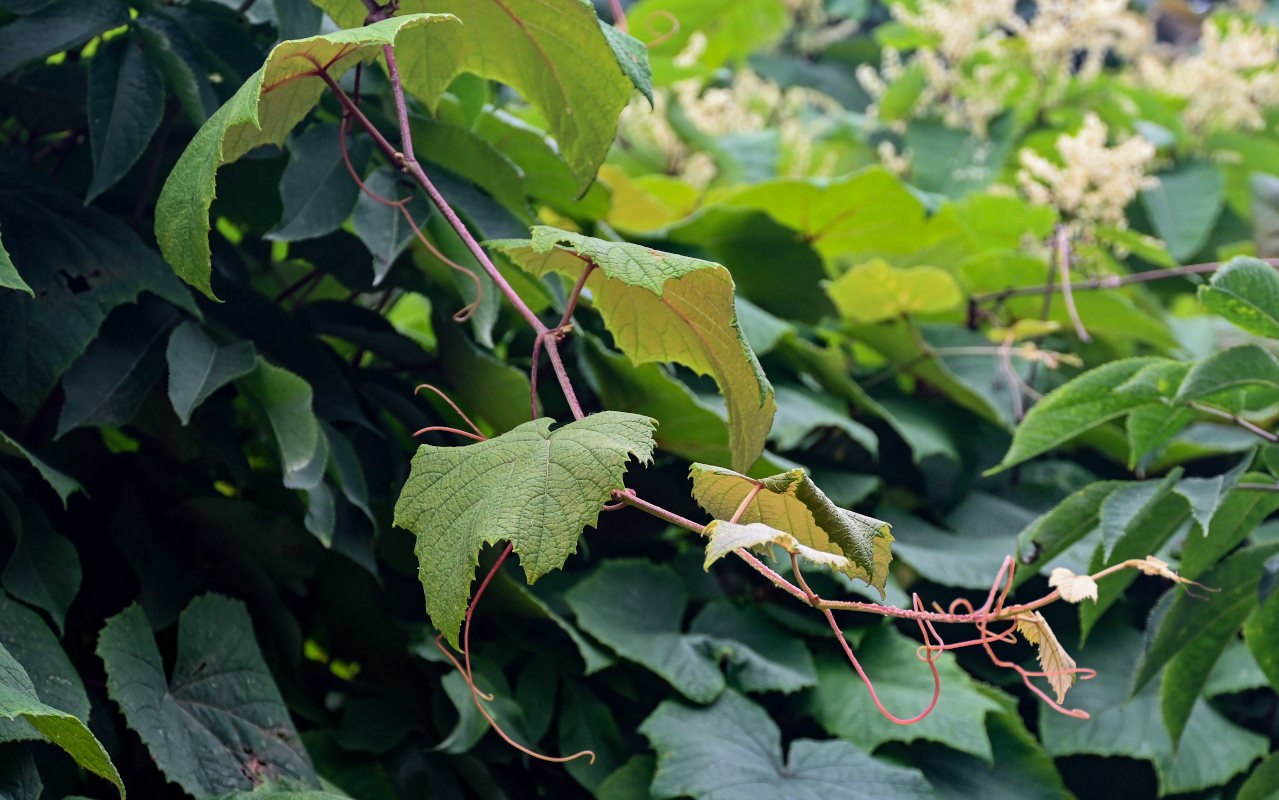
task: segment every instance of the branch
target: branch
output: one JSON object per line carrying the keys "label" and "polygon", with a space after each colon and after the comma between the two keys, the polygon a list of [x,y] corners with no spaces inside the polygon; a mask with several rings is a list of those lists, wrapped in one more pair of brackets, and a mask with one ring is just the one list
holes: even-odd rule
{"label": "branch", "polygon": [[[1124,276],[1108,276],[1072,283],[1070,287],[1071,291],[1084,291],[1119,288],[1123,286],[1197,274],[1213,273],[1226,262],[1207,262],[1173,268],[1151,270]],[[1049,283],[1044,285],[1019,287],[971,295],[971,301],[975,303],[1000,302],[1009,298],[1063,291],[1063,286],[1055,283]],[[1260,259],[1274,268],[1279,268],[1279,258]]]}

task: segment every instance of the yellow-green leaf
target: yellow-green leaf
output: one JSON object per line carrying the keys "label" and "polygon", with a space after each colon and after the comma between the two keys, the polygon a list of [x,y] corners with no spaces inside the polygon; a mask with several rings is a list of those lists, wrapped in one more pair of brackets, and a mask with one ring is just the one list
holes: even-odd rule
{"label": "yellow-green leaf", "polygon": [[[758,528],[748,532],[736,530],[760,523],[794,538],[795,542],[816,552],[806,556],[874,587],[883,595],[890,561],[892,537],[888,523],[835,506],[800,468],[757,481],[726,469],[704,464],[693,464],[690,472],[693,482],[693,495],[701,507],[718,520],[728,520],[757,485],[761,487],[738,517],[739,524],[724,530],[724,522],[713,523],[707,533],[733,537],[757,532]],[[828,554],[845,560],[838,564],[817,554]]]}
{"label": "yellow-green leaf", "polygon": [[157,201],[155,235],[163,255],[181,278],[215,300],[210,283],[209,210],[215,194],[215,174],[222,165],[235,161],[257,146],[283,143],[287,135],[315,106],[326,86],[320,75],[326,72],[335,80],[358,63],[371,61],[380,54],[382,45],[394,45],[403,31],[417,30],[413,43],[418,48],[434,47],[448,38],[440,33],[455,33],[458,27],[427,24],[441,21],[456,22],[452,17],[436,14],[422,14],[392,18],[366,27],[280,43],[268,54],[265,64],[201,127],[170,173]]}
{"label": "yellow-green leaf", "polygon": [[[632,83],[622,70],[591,5],[580,0],[401,0],[398,7],[403,15],[424,12],[453,15],[462,22],[461,28],[450,28],[446,37],[435,37],[418,28],[397,44],[397,60],[406,89],[434,110],[455,77],[468,72],[511,86],[542,113],[563,157],[572,170],[582,192],[590,185],[614,138],[618,116],[631,97]],[[360,25],[368,11],[360,0],[317,0],[341,27]]]}
{"label": "yellow-green leaf", "polygon": [[828,293],[842,315],[858,323],[873,323],[910,314],[943,312],[958,306],[962,299],[960,288],[951,275],[942,269],[928,266],[905,268],[893,267],[882,259],[875,259],[851,269],[827,287]]}
{"label": "yellow-green leaf", "polygon": [[776,410],[773,390],[737,324],[732,276],[719,264],[630,244],[606,241],[543,226],[533,227],[532,240],[506,240],[487,243],[536,276],[554,271],[574,281],[589,263],[596,266],[585,284],[618,347],[636,364],[658,361],[679,363],[714,379],[726,399],[733,469],[747,471],[761,453]]}

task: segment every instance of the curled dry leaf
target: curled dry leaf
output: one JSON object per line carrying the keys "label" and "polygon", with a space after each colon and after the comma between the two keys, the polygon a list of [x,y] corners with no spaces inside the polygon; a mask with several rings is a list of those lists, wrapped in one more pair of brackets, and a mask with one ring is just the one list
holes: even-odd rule
{"label": "curled dry leaf", "polygon": [[1063,599],[1071,603],[1077,603],[1087,598],[1091,598],[1095,603],[1098,599],[1098,587],[1096,581],[1089,575],[1078,575],[1063,567],[1059,567],[1052,570],[1049,581],[1051,587],[1058,589]]}
{"label": "curled dry leaf", "polygon": [[1016,621],[1017,629],[1029,642],[1038,646],[1038,661],[1055,693],[1057,703],[1062,703],[1068,690],[1076,680],[1076,663],[1060,644],[1044,617],[1038,612],[1017,616]]}
{"label": "curled dry leaf", "polygon": [[1181,583],[1184,579],[1171,569],[1168,563],[1152,555],[1135,563],[1134,566],[1146,575],[1159,575]]}

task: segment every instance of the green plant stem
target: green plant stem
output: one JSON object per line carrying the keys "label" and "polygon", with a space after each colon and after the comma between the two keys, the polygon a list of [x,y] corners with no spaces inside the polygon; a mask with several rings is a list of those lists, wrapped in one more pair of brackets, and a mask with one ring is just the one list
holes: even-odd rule
{"label": "green plant stem", "polygon": [[[1214,272],[1226,262],[1206,262],[1179,267],[1151,270],[1124,276],[1111,276],[1070,283],[1070,290],[1075,292],[1119,288],[1123,286],[1197,274],[1204,274]],[[1048,283],[1043,285],[1019,287],[971,295],[971,301],[978,304],[997,302],[1016,297],[1063,291],[1064,287],[1057,283]],[[1272,267],[1279,268],[1279,258],[1260,259]]]}

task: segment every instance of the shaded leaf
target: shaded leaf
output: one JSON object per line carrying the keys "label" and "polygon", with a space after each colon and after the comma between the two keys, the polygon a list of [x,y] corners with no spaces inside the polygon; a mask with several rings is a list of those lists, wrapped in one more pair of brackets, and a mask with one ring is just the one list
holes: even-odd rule
{"label": "shaded leaf", "polygon": [[215,194],[215,176],[219,166],[234,161],[261,144],[282,144],[291,129],[309,113],[326,87],[319,74],[326,71],[334,80],[356,64],[374,60],[383,45],[394,44],[401,32],[417,28],[424,38],[417,41],[424,51],[435,48],[430,39],[443,29],[432,23],[452,21],[450,17],[438,15],[417,15],[387,19],[374,25],[279,44],[270,52],[264,65],[200,128],[170,173],[157,201],[155,234],[162,253],[179,277],[212,298],[210,282],[209,209]]}
{"label": "shaded leaf", "polygon": [[129,21],[128,6],[119,0],[58,0],[37,9],[0,29],[0,78],[6,75],[22,64],[70,49],[105,31],[124,25]]}
{"label": "shaded leaf", "polygon": [[637,560],[614,560],[603,564],[564,596],[584,630],[625,658],[643,665],[666,680],[683,695],[696,702],[707,703],[718,697],[725,687],[725,679],[716,662],[702,650],[699,639],[683,633],[683,619],[688,596],[678,575],[668,567]]}
{"label": "shaded leaf", "polygon": [[64,750],[81,766],[115,785],[121,798],[125,798],[125,788],[116,767],[101,744],[82,721],[72,714],[49,706],[38,699],[34,685],[25,670],[4,647],[0,644],[0,718],[13,720],[20,717],[33,726],[46,739]]}
{"label": "shaded leaf", "polygon": [[168,396],[175,412],[183,425],[188,424],[192,413],[217,390],[231,381],[246,375],[256,367],[256,355],[251,342],[241,340],[226,344],[218,344],[194,323],[185,322],[175,328],[167,343],[166,356],[169,371]]}
{"label": "shaded leaf", "polygon": [[[374,286],[382,281],[398,256],[407,249],[415,235],[400,209],[380,203],[361,190],[352,215],[352,229],[368,249],[373,260]],[[398,173],[387,167],[380,167],[365,178],[365,184],[370,191],[387,200],[397,202],[409,198],[405,206],[415,223],[420,227],[425,224],[430,211],[428,202],[402,181]]]}
{"label": "shaded leaf", "polygon": [[555,272],[575,281],[588,263],[596,265],[585,283],[616,344],[636,365],[652,361],[674,361],[715,379],[727,403],[733,468],[747,471],[761,452],[776,409],[772,388],[736,324],[732,278],[726,269],[715,263],[657,251],[638,245],[610,242],[537,225],[531,241],[500,241],[488,243],[534,275]]}
{"label": "shaded leaf", "polygon": [[0,340],[27,343],[23,347],[0,348],[0,390],[27,416],[34,412],[65,370],[83,353],[110,312],[118,306],[135,301],[143,291],[153,293],[198,316],[190,296],[153,249],[145,246],[123,222],[68,195],[49,189],[35,178],[0,166],[0,224],[4,232],[4,244],[37,296],[30,298],[14,292],[0,292]]}
{"label": "shaded leaf", "polygon": [[[319,237],[337,230],[349,216],[362,192],[348,172],[343,157],[339,123],[313,125],[290,139],[288,146],[290,157],[278,184],[283,210],[279,223],[264,235],[267,240],[296,241]],[[372,152],[372,141],[364,135],[347,135],[345,143],[347,155],[356,174],[362,176]]]}
{"label": "shaded leaf", "polygon": [[828,399],[825,395],[784,385],[776,388],[777,411],[768,439],[781,452],[801,447],[813,432],[822,429],[835,429],[841,431],[873,456],[878,456],[878,437],[871,429],[849,418],[846,407],[841,403]]}
{"label": "shaded leaf", "polygon": [[161,349],[171,329],[181,317],[172,306],[151,298],[143,298],[137,305],[121,308],[107,319],[98,336],[63,376],[62,384],[66,397],[59,419],[55,439],[77,428],[95,426],[121,426],[131,421],[165,367]]}
{"label": "shaded leaf", "polygon": [[1273,753],[1259,763],[1238,790],[1235,800],[1263,800],[1274,797],[1279,791],[1279,753]]}
{"label": "shaded leaf", "polygon": [[251,620],[242,603],[215,595],[204,595],[193,600],[178,620],[177,659],[168,678],[146,616],[136,604],[109,619],[99,638],[97,651],[106,666],[108,691],[167,778],[195,796],[250,789],[269,775],[292,778],[315,786],[315,774],[257,644]]}
{"label": "shaded leaf", "polygon": [[0,582],[9,594],[48,613],[61,635],[67,611],[80,589],[82,577],[81,565],[75,546],[54,529],[45,515],[34,504],[24,503],[19,506],[22,526],[17,533],[17,544],[0,577]]}
{"label": "shaded leaf", "polygon": [[23,291],[30,295],[34,296],[34,292],[21,277],[0,240],[0,288],[8,288]]}
{"label": "shaded leaf", "polygon": [[[853,743],[868,753],[888,741],[909,742],[919,740],[936,741],[991,763],[993,755],[985,724],[987,714],[1000,712],[1004,707],[958,666],[952,654],[941,654],[936,663],[943,688],[932,713],[914,725],[902,726],[885,717],[874,704],[861,679],[841,653],[828,650],[817,657],[819,685],[810,697],[809,708],[825,730]],[[918,643],[885,626],[872,629],[856,647],[856,656],[873,683],[879,699],[890,712],[904,718],[914,716],[928,707],[933,698],[935,682],[928,666],[917,655]]]}
{"label": "shaded leaf", "polygon": [[[1248,618],[1243,627],[1244,638],[1259,667],[1272,686],[1279,685],[1279,592],[1271,591],[1268,596],[1260,599],[1260,606],[1254,614]],[[1263,575],[1261,581],[1273,580],[1275,573],[1279,568],[1279,563],[1272,557],[1263,567]]]}
{"label": "shaded leaf", "polygon": [[132,34],[105,41],[98,49],[89,64],[88,111],[89,131],[94,161],[93,177],[85,201],[91,201],[125,175],[146,149],[163,116],[165,95],[163,78]]}
{"label": "shaded leaf", "polygon": [[730,689],[707,708],[690,708],[672,700],[663,701],[639,728],[657,752],[658,765],[651,792],[655,798],[693,797],[697,800],[731,800],[744,797],[786,798],[790,800],[882,800],[899,797],[926,798],[933,795],[925,780],[917,771],[878,762],[846,741],[793,740],[787,761],[783,761],[780,731],[764,710]]}
{"label": "shaded leaf", "polygon": [[[309,383],[290,371],[274,365],[259,356],[253,370],[237,380],[237,384],[243,393],[254,401],[268,421],[278,449],[286,483],[295,482],[309,471],[319,470],[309,485],[297,488],[308,488],[315,485],[327,462],[328,444],[324,443],[319,423],[312,408],[312,390]],[[316,457],[322,448],[325,456],[322,460]]]}
{"label": "shaded leaf", "polygon": [[155,13],[141,13],[136,20],[137,31],[145,43],[144,53],[156,66],[163,76],[165,83],[173,92],[186,115],[195,126],[202,125],[218,106],[219,102],[208,76],[204,58],[189,32],[165,14]]}
{"label": "shaded leaf", "polygon": [[757,481],[723,468],[694,463],[691,468],[694,498],[714,519],[725,520],[732,518],[740,505],[757,485],[762,487],[738,517],[741,526],[760,523],[791,535],[799,543],[820,553],[826,553],[848,559],[839,571],[851,577],[862,580],[883,593],[891,557],[892,536],[886,523],[838,507],[825,496],[801,468]]}
{"label": "shaded leaf", "polygon": [[[51,629],[38,613],[0,594],[0,643],[25,670],[32,681],[37,699],[50,706],[70,713],[87,724],[89,720],[90,702],[79,674]],[[0,742],[44,737],[23,720],[0,721]]]}
{"label": "shaded leaf", "polygon": [[77,491],[84,492],[83,486],[74,478],[51,466],[1,430],[0,440],[11,446],[37,470],[41,476],[55,491],[66,508],[68,496]]}
{"label": "shaded leaf", "polygon": [[787,694],[816,684],[817,679],[811,655],[802,641],[787,635],[776,627],[757,609],[738,607],[727,600],[716,600],[707,604],[689,625],[689,635],[704,637],[702,648],[714,661],[726,664],[731,685],[748,692],[780,691]]}
{"label": "shaded leaf", "polygon": [[652,458],[652,419],[608,410],[552,430],[549,417],[527,422],[496,438],[463,447],[420,446],[413,459],[410,475],[395,506],[394,524],[415,533],[420,579],[426,592],[427,610],[435,625],[455,647],[481,546],[504,540],[511,542],[530,582],[559,567],[576,550],[578,538],[587,525],[595,526],[601,507],[610,500],[612,490],[623,488],[623,475],[631,455],[643,463]]}

